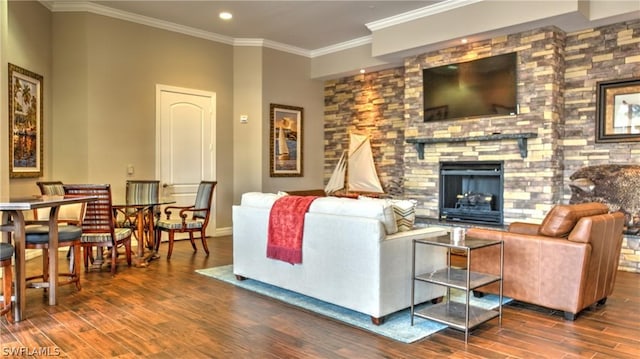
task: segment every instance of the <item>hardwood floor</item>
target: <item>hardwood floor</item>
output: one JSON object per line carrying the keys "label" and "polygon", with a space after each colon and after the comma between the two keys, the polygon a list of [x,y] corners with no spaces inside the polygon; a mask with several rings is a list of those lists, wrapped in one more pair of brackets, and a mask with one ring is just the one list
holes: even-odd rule
{"label": "hardwood floor", "polygon": [[[107,357],[138,358],[435,358],[640,358],[640,275],[619,271],[614,293],[603,307],[583,312],[575,322],[564,321],[561,313],[518,303],[505,306],[502,328],[495,319],[472,331],[467,346],[462,332],[447,329],[416,343],[404,344],[310,313],[196,273],[195,269],[232,263],[232,237],[220,237],[208,239],[211,255],[207,258],[201,249],[194,255],[188,241],[177,242],[170,263],[164,257],[167,249],[165,243],[161,248],[162,257],[147,268],[128,268],[121,264],[115,279],[106,271],[83,274],[81,292],[65,285],[59,289],[57,306],[49,307],[41,290],[28,289],[27,320],[11,325],[0,319],[1,357],[38,357],[47,354],[73,358],[103,358]],[[29,262],[28,271],[34,271],[40,260]],[[62,252],[60,261],[66,261]]]}

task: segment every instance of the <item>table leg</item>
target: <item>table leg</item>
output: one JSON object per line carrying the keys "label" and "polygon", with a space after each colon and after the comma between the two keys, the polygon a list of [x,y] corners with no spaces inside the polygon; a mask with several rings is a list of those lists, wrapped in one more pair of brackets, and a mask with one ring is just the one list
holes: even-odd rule
{"label": "table leg", "polygon": [[153,253],[149,256],[149,260],[153,260],[161,258],[158,253],[159,242],[156,246],[155,230],[154,217],[154,209],[152,206],[147,213],[148,218],[149,236],[149,246]]}
{"label": "table leg", "polygon": [[138,241],[137,246],[137,252],[136,267],[147,267],[148,263],[144,257],[144,245],[145,247],[144,238],[144,216],[146,212],[144,208],[136,208],[137,224],[137,229],[136,227]]}
{"label": "table leg", "polygon": [[59,240],[58,235],[58,218],[59,206],[55,206],[50,208],[49,221],[49,248],[48,252],[49,260],[49,276],[48,280],[49,282],[48,287],[49,305],[56,305],[58,273],[58,244]]}
{"label": "table leg", "polygon": [[10,223],[9,218],[10,216],[13,223],[13,244],[15,248],[15,275],[16,279],[15,286],[15,300],[13,309],[14,311],[14,321],[19,323],[23,318],[25,309],[26,283],[25,244],[25,222],[24,217],[21,211],[3,211],[2,222],[4,224]]}

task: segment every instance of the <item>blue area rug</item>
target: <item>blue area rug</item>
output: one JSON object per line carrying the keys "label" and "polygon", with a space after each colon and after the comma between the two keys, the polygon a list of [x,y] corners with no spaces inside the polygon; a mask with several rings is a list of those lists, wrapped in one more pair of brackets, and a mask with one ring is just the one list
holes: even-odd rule
{"label": "blue area rug", "polygon": [[[196,270],[200,274],[218,279],[237,286],[305,309],[343,322],[368,331],[405,343],[411,343],[419,340],[445,328],[445,325],[432,321],[416,317],[411,327],[410,309],[404,310],[388,315],[382,325],[377,326],[371,323],[370,316],[338,306],[284,289],[251,279],[240,281],[235,278],[232,265],[218,267]],[[485,308],[496,308],[500,297],[488,294],[481,298],[470,297],[473,305]],[[452,301],[464,302],[464,296],[461,292],[452,290]],[[503,303],[508,303],[511,299],[503,298]]]}

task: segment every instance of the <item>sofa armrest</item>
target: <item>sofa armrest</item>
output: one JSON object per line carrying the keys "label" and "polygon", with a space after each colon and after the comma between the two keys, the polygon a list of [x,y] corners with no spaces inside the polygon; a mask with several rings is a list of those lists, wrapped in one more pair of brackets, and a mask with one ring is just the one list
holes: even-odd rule
{"label": "sofa armrest", "polygon": [[531,223],[519,222],[514,222],[509,225],[508,231],[514,233],[527,234],[531,235],[535,235],[539,234],[539,231],[540,225]]}
{"label": "sofa armrest", "polygon": [[431,226],[433,227],[416,228],[412,230],[406,231],[402,231],[391,234],[386,236],[385,240],[389,240],[408,239],[410,240],[423,238],[427,236],[432,237],[448,235],[448,229],[444,227]]}
{"label": "sofa armrest", "polygon": [[[498,239],[504,240],[504,295],[514,299],[575,313],[580,306],[579,296],[574,293],[580,293],[587,271],[588,260],[592,250],[589,244],[573,242],[563,238],[555,238],[483,229],[468,230],[467,237]],[[494,274],[499,274],[499,247],[494,246],[471,251],[471,270]],[[497,293],[498,286],[494,284],[480,289],[482,291]]]}

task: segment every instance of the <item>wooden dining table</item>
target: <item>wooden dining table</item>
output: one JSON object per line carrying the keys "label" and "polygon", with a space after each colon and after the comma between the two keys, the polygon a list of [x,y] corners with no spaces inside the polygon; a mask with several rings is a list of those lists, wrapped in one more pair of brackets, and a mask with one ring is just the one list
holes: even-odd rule
{"label": "wooden dining table", "polygon": [[2,241],[10,242],[10,234],[13,234],[13,242],[15,249],[15,275],[16,279],[15,286],[15,300],[13,310],[14,318],[16,322],[24,319],[26,296],[26,252],[25,247],[26,223],[23,211],[30,211],[35,209],[50,208],[50,212],[48,220],[49,238],[48,263],[49,261],[48,296],[49,305],[57,305],[58,257],[58,217],[60,206],[77,203],[84,203],[97,199],[93,196],[46,196],[38,195],[29,197],[15,198],[0,196],[0,210],[2,214],[2,221],[0,225],[0,229],[3,233]]}
{"label": "wooden dining table", "polygon": [[[160,200],[155,202],[154,202],[119,204],[113,205],[114,210],[126,215],[127,211],[135,212],[136,222],[136,227],[131,229],[135,230],[138,242],[136,261],[136,267],[146,267],[150,261],[159,258],[157,251],[157,247],[155,243],[154,218],[153,210],[158,206],[166,205],[175,203],[175,200]],[[149,247],[153,250],[149,255],[145,256],[145,245],[144,241],[145,223],[149,224],[149,228],[145,229],[149,231]]]}

